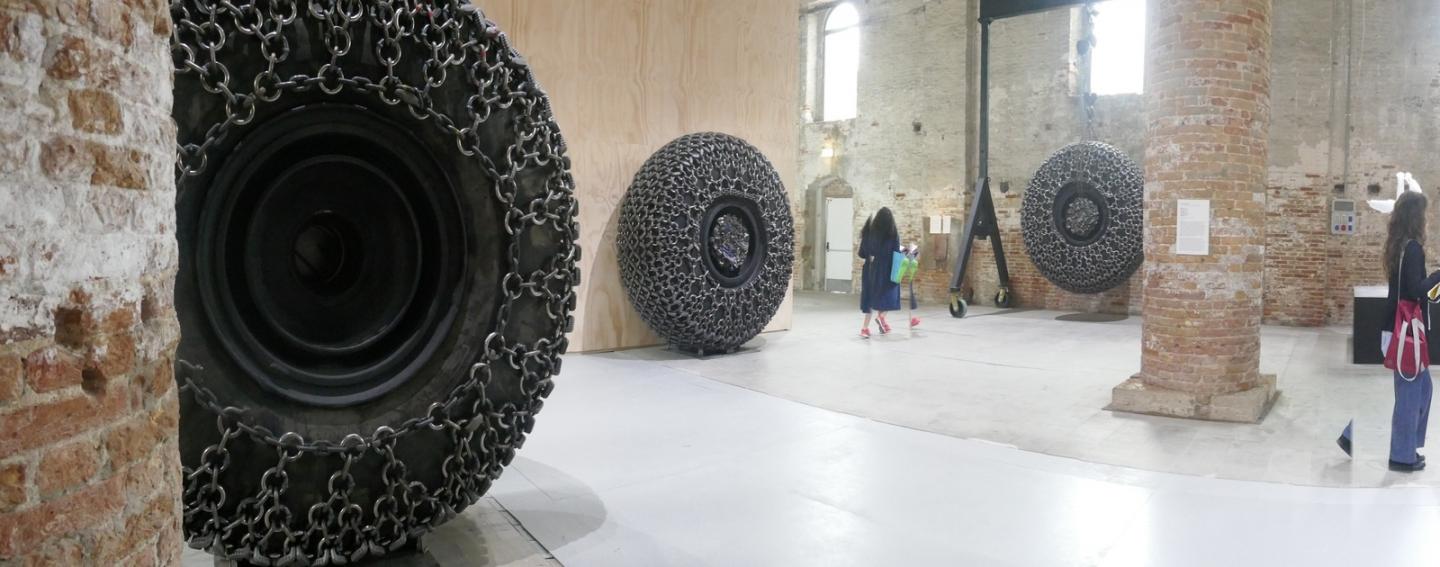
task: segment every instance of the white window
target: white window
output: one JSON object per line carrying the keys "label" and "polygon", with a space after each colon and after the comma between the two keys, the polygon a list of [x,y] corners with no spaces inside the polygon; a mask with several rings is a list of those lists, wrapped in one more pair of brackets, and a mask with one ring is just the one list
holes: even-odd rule
{"label": "white window", "polygon": [[852,3],[846,2],[836,5],[825,18],[822,50],[823,60],[823,81],[821,102],[824,121],[848,120],[857,116],[857,99],[860,46],[860,14]]}
{"label": "white window", "polygon": [[1093,35],[1095,42],[1092,53],[1090,87],[1092,93],[1103,95],[1142,93],[1144,84],[1146,7],[1145,0],[1107,0],[1093,5]]}

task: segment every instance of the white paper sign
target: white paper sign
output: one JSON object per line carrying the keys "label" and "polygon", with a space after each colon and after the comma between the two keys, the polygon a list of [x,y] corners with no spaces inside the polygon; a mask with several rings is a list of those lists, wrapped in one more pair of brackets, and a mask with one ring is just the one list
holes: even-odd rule
{"label": "white paper sign", "polygon": [[1174,253],[1180,255],[1209,255],[1210,200],[1177,200],[1177,233]]}
{"label": "white paper sign", "polygon": [[950,234],[952,225],[952,217],[948,216],[944,216],[942,220],[942,227],[941,234]]}
{"label": "white paper sign", "polygon": [[929,228],[930,234],[942,234],[941,217],[940,215],[931,215],[929,218]]}

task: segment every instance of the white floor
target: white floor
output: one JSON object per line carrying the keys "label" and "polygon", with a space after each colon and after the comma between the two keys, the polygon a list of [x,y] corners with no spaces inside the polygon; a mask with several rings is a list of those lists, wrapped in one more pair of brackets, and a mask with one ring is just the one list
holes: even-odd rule
{"label": "white floor", "polygon": [[[1140,370],[1140,318],[1108,322],[1075,322],[1070,314],[1045,311],[1003,311],[975,307],[972,318],[951,319],[942,306],[922,306],[924,321],[916,334],[898,328],[895,334],[866,341],[857,337],[861,320],[852,295],[799,294],[793,331],[761,335],[753,350],[731,356],[700,359],[659,349],[641,349],[598,356],[640,361],[823,408],[921,430],[1012,445],[1025,450],[1153,471],[1314,486],[1378,487],[1417,483],[1440,488],[1440,468],[1416,474],[1390,473],[1386,468],[1393,392],[1389,373],[1380,367],[1350,365],[1348,328],[1263,328],[1261,371],[1278,375],[1281,397],[1260,425],[1214,423],[1106,412],[1113,387]],[[1334,444],[1340,431],[1352,416],[1356,421],[1356,460],[1348,459]],[[570,386],[571,373],[557,382],[557,393]]]}
{"label": "white floor", "polygon": [[491,493],[561,562],[572,567],[615,565],[1019,565],[1052,566],[1435,565],[1440,557],[1440,494],[1425,487],[1329,488],[1228,480],[1136,470],[1034,453],[990,443],[915,430],[822,409],[736,387],[648,361],[614,356],[571,356],[530,440]]}

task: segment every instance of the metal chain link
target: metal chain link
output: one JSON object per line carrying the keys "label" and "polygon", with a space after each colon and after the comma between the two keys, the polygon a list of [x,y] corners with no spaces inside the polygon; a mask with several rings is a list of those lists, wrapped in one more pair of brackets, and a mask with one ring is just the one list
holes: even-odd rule
{"label": "metal chain link", "polygon": [[[682,350],[715,353],[732,351],[761,332],[779,308],[789,287],[794,253],[793,221],[785,191],[777,172],[759,150],[740,139],[716,132],[685,135],[662,148],[641,167],[623,201],[619,223],[618,262],[626,292],[645,321],[661,336]],[[720,214],[713,227],[704,226],[706,213],[719,202],[754,202],[759,215],[747,229],[735,215]],[[723,270],[740,270],[747,261],[761,263],[745,282],[726,285],[707,266],[706,256]],[[749,248],[753,230],[758,249]]]}
{"label": "metal chain link", "polygon": [[[204,369],[183,360],[176,364],[182,395],[213,416],[218,437],[184,472],[184,528],[190,544],[226,558],[262,565],[308,564],[341,565],[397,549],[477,501],[514,455],[551,389],[573,325],[579,260],[577,211],[566,148],[546,97],[504,34],[464,0],[171,0],[172,49],[176,78],[192,77],[206,93],[223,101],[224,119],[213,124],[200,139],[178,141],[177,185],[207,169],[211,150],[255,119],[258,108],[293,94],[316,90],[331,95],[346,91],[369,95],[451,135],[461,155],[479,162],[494,184],[494,197],[506,210],[503,229],[509,242],[496,324],[464,380],[423,414],[366,435],[352,434],[340,439],[312,439],[257,424],[250,408],[237,407],[201,385]],[[417,480],[396,449],[421,432],[445,432],[454,449],[438,460],[441,482],[433,488]],[[272,449],[275,462],[257,479],[234,479],[233,450],[241,442]],[[552,331],[527,344],[507,334],[521,298],[542,306],[524,316],[546,317]],[[521,274],[521,236],[528,231],[545,231],[558,252],[528,274]],[[497,156],[482,152],[482,132],[497,110],[509,110],[506,135],[512,144]],[[294,463],[319,460],[335,465],[325,486],[291,486]],[[503,366],[519,374],[520,401],[501,402],[490,399],[492,371]],[[375,77],[345,69],[346,56],[369,40],[383,73]],[[364,463],[379,463],[382,490],[365,498],[357,497],[355,471]],[[446,113],[435,101],[441,90],[459,84],[470,93],[462,114]],[[250,54],[262,56],[266,68],[252,77],[233,76],[226,59]],[[315,491],[325,498],[305,510],[291,510],[284,495],[293,490]],[[293,67],[303,49],[315,64],[311,73],[280,76],[282,65]],[[296,43],[317,37],[324,53]],[[251,494],[227,493],[235,486],[257,486]],[[525,186],[543,183],[543,195],[521,189]],[[542,182],[533,180],[536,171],[547,171]],[[368,510],[359,503],[373,497]]]}

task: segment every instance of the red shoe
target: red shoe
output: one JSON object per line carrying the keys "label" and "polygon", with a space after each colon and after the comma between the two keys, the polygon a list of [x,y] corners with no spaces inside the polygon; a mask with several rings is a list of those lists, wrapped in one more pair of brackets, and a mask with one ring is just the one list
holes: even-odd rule
{"label": "red shoe", "polygon": [[863,328],[860,332],[860,337],[863,339],[867,339],[871,338],[871,331],[867,328]]}
{"label": "red shoe", "polygon": [[910,320],[910,326],[912,329],[919,326],[921,321],[918,317],[912,317]]}
{"label": "red shoe", "polygon": [[887,323],[883,321],[879,321],[880,331],[882,335],[891,333],[892,329]]}

